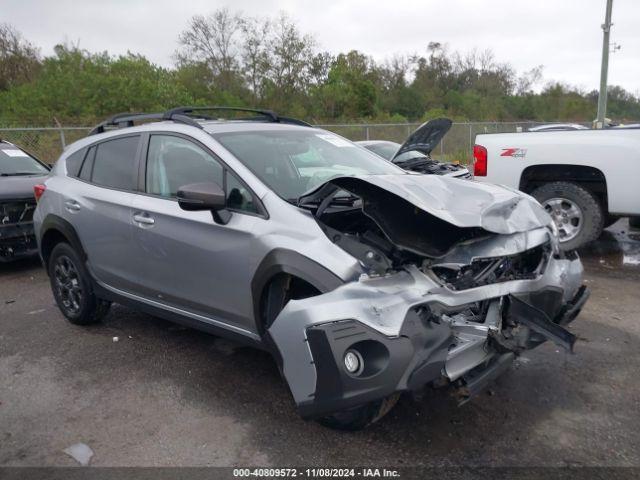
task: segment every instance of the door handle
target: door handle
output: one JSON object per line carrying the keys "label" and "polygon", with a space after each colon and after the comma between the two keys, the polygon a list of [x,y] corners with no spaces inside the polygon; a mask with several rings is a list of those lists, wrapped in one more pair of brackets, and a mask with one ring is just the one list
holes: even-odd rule
{"label": "door handle", "polygon": [[153,218],[147,215],[141,214],[134,214],[133,219],[136,223],[144,225],[154,225],[155,221]]}
{"label": "door handle", "polygon": [[80,204],[77,201],[73,200],[66,200],[65,202],[65,206],[68,211],[75,212],[79,211],[81,208]]}

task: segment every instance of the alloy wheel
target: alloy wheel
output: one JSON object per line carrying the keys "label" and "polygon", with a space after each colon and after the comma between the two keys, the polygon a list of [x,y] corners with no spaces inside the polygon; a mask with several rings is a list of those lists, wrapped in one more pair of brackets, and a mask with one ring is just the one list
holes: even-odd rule
{"label": "alloy wheel", "polygon": [[56,260],[53,275],[59,299],[66,311],[71,314],[78,314],[80,310],[84,293],[80,281],[78,272],[74,264],[69,257],[62,255]]}
{"label": "alloy wheel", "polygon": [[579,234],[583,224],[583,214],[582,210],[577,204],[570,200],[565,198],[553,198],[544,201],[542,205],[552,218],[558,229],[560,242],[566,242],[571,240]]}

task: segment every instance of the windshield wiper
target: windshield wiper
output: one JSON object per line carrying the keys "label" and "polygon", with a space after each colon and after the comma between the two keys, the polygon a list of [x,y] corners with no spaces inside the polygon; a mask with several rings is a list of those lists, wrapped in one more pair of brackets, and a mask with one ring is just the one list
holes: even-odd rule
{"label": "windshield wiper", "polygon": [[10,172],[6,173],[0,173],[0,176],[4,177],[13,176],[25,176],[36,175],[40,175],[40,173],[38,172]]}

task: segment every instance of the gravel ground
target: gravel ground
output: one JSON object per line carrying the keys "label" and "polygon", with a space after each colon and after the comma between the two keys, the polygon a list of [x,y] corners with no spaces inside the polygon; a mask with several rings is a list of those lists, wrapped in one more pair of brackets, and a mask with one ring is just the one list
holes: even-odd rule
{"label": "gravel ground", "polygon": [[47,277],[35,260],[0,266],[0,466],[71,466],[77,463],[62,451],[78,441],[89,445],[94,452],[92,466],[321,465],[447,466],[452,465],[497,466],[640,466],[640,323],[639,266],[640,243],[626,236],[623,226],[583,253],[592,297],[572,328],[579,338],[572,356],[547,343],[524,356],[486,393],[459,409],[445,391],[434,391],[419,402],[405,397],[386,419],[364,431],[353,433],[335,432],[299,418],[274,362],[266,353],[243,347],[115,305],[102,325],[77,328],[64,320],[54,304]]}

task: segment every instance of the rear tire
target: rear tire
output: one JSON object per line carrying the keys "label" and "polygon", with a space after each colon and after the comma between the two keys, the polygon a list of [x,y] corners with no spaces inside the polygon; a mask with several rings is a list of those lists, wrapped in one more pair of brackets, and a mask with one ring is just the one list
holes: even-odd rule
{"label": "rear tire", "polygon": [[110,302],[97,298],[92,291],[90,277],[80,257],[68,243],[59,243],[53,249],[49,259],[48,270],[52,291],[58,307],[69,322],[78,325],[87,325],[98,322],[105,316],[109,309]]}
{"label": "rear tire", "polygon": [[396,404],[400,397],[400,393],[396,393],[391,396],[356,407],[329,415],[318,419],[318,422],[324,426],[334,429],[352,431],[360,430],[376,422],[389,413]]}
{"label": "rear tire", "polygon": [[[578,184],[567,182],[554,182],[543,185],[532,192],[532,196],[538,200],[552,216],[561,233],[560,240],[560,249],[565,250],[573,250],[599,237],[604,227],[605,215],[600,204],[593,194]],[[577,212],[573,219],[580,219],[571,223],[571,218],[564,218],[563,214],[572,211]],[[561,223],[567,219],[569,223]],[[562,236],[567,237],[564,241]]]}
{"label": "rear tire", "polygon": [[631,228],[636,229],[640,229],[640,216],[636,216],[634,217],[630,217],[629,220],[629,224]]}

